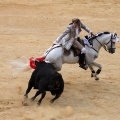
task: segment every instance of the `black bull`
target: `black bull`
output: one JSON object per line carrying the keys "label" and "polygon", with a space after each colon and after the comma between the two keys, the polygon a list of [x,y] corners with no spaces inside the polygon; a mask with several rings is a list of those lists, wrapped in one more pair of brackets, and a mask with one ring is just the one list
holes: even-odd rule
{"label": "black bull", "polygon": [[52,98],[50,102],[52,103],[58,98],[59,98],[62,93],[64,89],[64,82],[62,77],[60,73],[56,72],[53,66],[54,65],[52,65],[49,63],[43,62],[44,61],[40,62],[36,62],[36,68],[33,72],[29,81],[28,86],[28,87],[24,96],[25,96],[26,99],[28,96],[28,94],[32,88],[33,87],[35,88],[33,89],[38,89],[38,90],[35,95],[36,96],[34,96],[30,99],[34,101],[37,96],[41,94],[42,94],[41,97],[38,102],[38,105],[40,105],[42,100],[45,96],[46,95],[46,91],[50,91],[52,95],[56,95],[55,96],[53,99]]}

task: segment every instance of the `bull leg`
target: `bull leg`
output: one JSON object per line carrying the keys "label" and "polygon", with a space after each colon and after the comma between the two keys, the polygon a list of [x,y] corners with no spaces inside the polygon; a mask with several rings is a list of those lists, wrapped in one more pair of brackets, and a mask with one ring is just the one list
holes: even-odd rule
{"label": "bull leg", "polygon": [[28,86],[28,87],[24,96],[24,99],[27,99],[28,98],[28,94],[32,88],[33,86],[29,81]]}
{"label": "bull leg", "polygon": [[31,101],[34,101],[36,97],[40,94],[42,93],[40,92],[42,91],[38,90],[35,95],[35,97],[34,95],[31,99]]}
{"label": "bull leg", "polygon": [[40,99],[37,104],[38,105],[40,105],[42,100],[45,96],[46,95],[46,91],[45,91],[41,93],[43,94],[42,95]]}
{"label": "bull leg", "polygon": [[59,95],[61,94],[57,94],[54,98],[49,101],[52,103],[61,96]]}
{"label": "bull leg", "polygon": [[46,95],[46,91],[41,92],[41,90],[38,90],[35,95],[35,96],[30,99],[33,101],[34,101],[36,97],[42,93],[42,95],[40,99],[37,104],[40,105],[42,100],[45,96]]}

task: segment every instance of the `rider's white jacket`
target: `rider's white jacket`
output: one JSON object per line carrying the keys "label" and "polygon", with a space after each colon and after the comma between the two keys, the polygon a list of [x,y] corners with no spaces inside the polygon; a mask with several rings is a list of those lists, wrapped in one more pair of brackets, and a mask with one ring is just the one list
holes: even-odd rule
{"label": "rider's white jacket", "polygon": [[53,42],[53,44],[57,44],[61,42],[62,42],[63,45],[68,44],[72,45],[73,41],[77,38],[75,37],[79,35],[75,35],[78,34],[82,31],[81,28],[88,32],[89,34],[91,31],[91,30],[83,24],[81,22],[79,29],[78,29],[76,33],[76,29],[73,24],[70,24],[64,32]]}

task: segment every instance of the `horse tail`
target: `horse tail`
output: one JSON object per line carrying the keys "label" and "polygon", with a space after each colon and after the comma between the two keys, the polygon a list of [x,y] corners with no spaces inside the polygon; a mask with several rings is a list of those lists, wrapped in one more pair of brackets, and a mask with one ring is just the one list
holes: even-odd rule
{"label": "horse tail", "polygon": [[25,72],[31,70],[30,64],[29,61],[26,63],[25,63],[21,61],[16,60],[12,60],[10,63],[12,67],[12,72],[15,73]]}

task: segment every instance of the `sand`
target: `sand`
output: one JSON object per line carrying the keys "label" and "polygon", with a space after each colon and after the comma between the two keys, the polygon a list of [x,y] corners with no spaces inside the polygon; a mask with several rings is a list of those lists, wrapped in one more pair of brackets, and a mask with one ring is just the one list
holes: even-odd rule
{"label": "sand", "polygon": [[[13,60],[27,60],[31,57],[37,57],[42,55],[46,49],[47,49],[51,46],[53,41],[65,30],[67,26],[71,21],[71,19],[76,17],[80,18],[83,23],[87,26],[95,33],[104,31],[115,32],[120,36],[120,0],[53,0],[10,0],[0,0],[0,66],[0,120],[120,120],[120,54],[120,45],[118,42],[116,45],[116,54],[109,54],[102,48],[100,52],[99,57],[96,61],[101,64],[102,64],[103,68],[101,74],[99,75],[100,81],[95,81],[90,75],[90,70],[85,71],[82,69],[80,69],[78,64],[68,65],[69,64],[64,64],[60,72],[63,76],[65,83],[65,89],[61,97],[53,104],[49,103],[50,100],[53,96],[48,92],[42,103],[38,108],[36,104],[39,97],[33,102],[29,101],[36,91],[32,90],[29,96],[27,103],[23,105],[23,96],[26,90],[29,79],[33,70],[26,72],[21,72],[17,75],[14,75],[11,68],[10,61]],[[85,36],[87,33],[83,30],[81,34],[81,37]]]}

